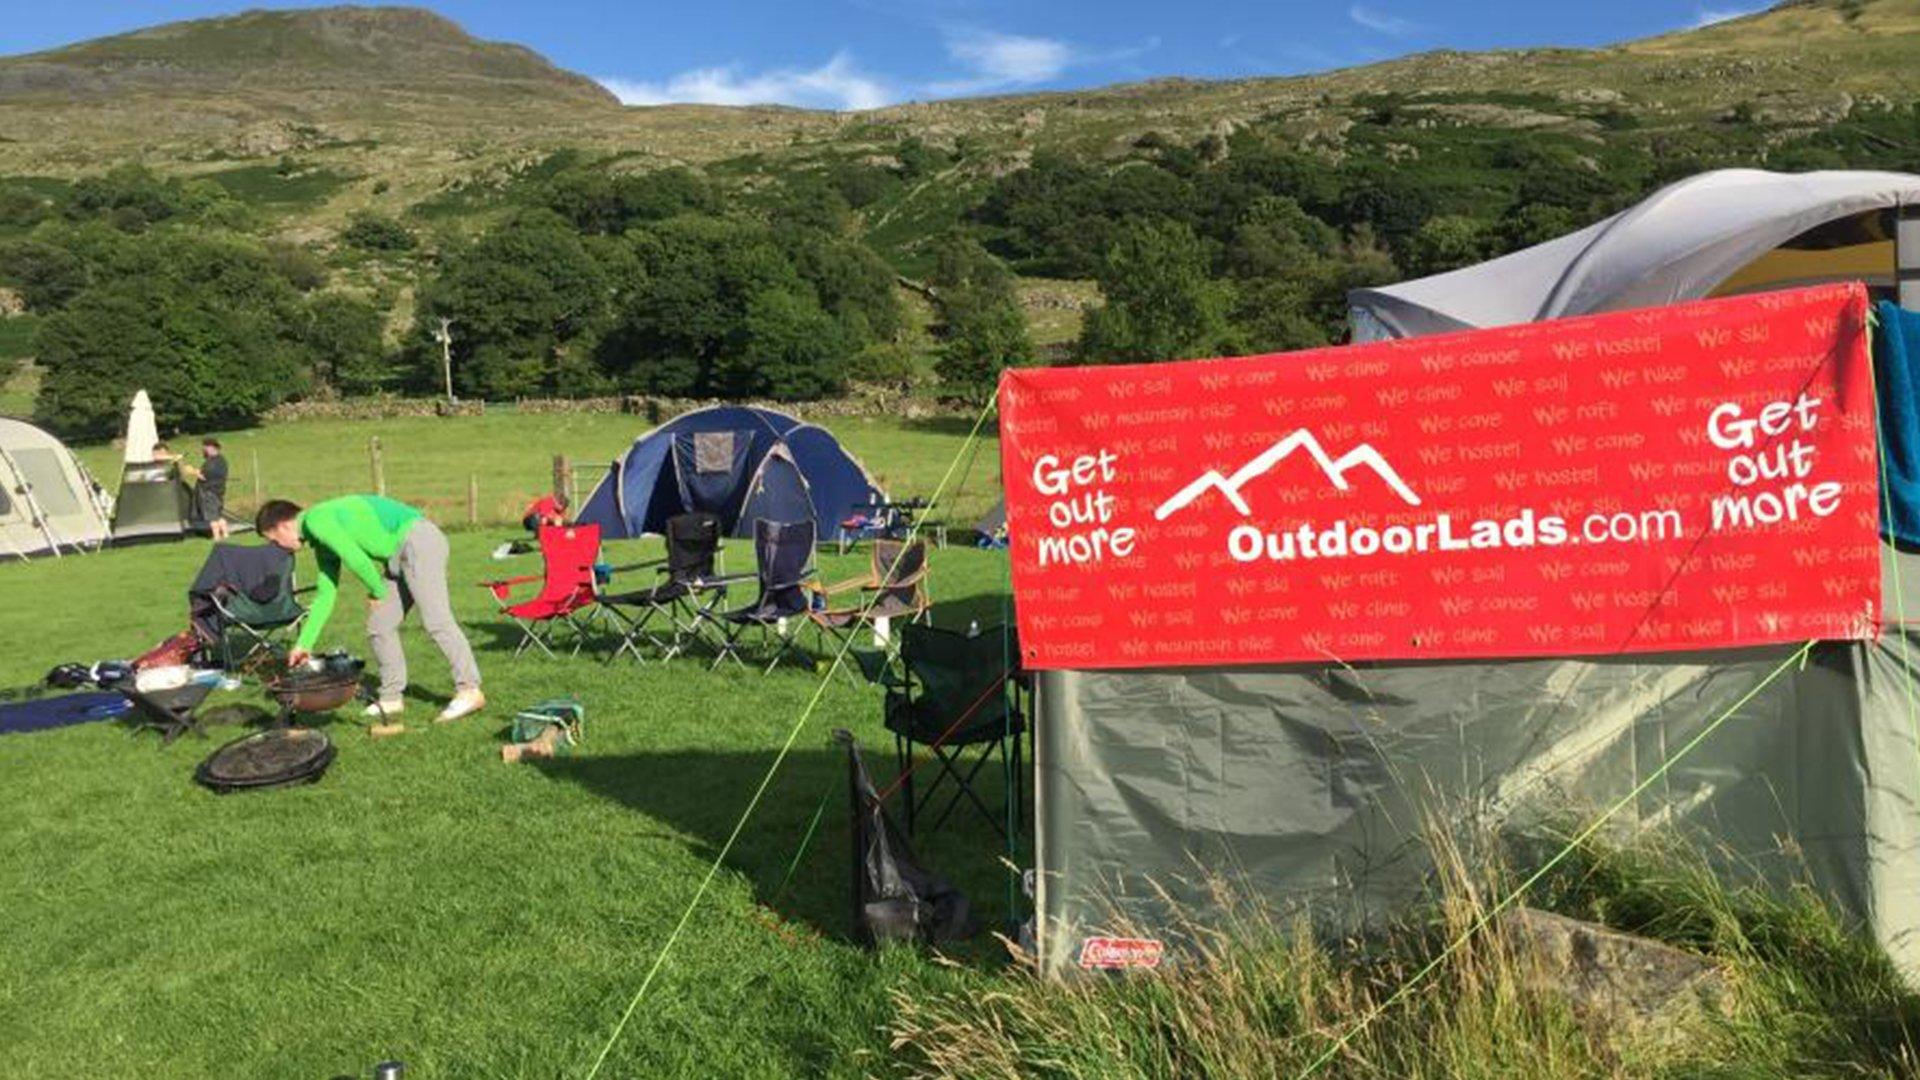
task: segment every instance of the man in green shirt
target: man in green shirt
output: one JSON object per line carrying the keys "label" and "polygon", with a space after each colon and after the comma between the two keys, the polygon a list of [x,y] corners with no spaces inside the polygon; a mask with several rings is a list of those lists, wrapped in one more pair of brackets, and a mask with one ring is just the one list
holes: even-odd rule
{"label": "man in green shirt", "polygon": [[321,573],[308,616],[288,658],[290,665],[304,663],[333,611],[344,569],[365,584],[369,598],[368,635],[381,672],[378,705],[369,708],[368,716],[392,718],[403,709],[408,670],[398,633],[407,610],[419,608],[425,629],[449,662],[457,692],[437,719],[454,720],[484,707],[478,668],[468,641],[454,618],[447,585],[448,543],[442,531],[415,508],[381,496],[342,496],[304,509],[286,500],[269,500],[256,516],[256,530],[269,541],[291,552],[311,543]]}

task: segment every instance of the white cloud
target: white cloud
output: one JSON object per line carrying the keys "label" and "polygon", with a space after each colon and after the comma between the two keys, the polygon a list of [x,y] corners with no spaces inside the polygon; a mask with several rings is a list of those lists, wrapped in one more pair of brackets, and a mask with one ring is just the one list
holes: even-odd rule
{"label": "white cloud", "polygon": [[877,108],[900,99],[883,78],[861,71],[848,54],[841,52],[822,65],[810,69],[782,68],[753,73],[737,64],[688,70],[661,82],[604,77],[597,80],[627,105],[654,105],[672,103],[698,103],[728,105],[778,104],[838,110],[861,110]]}
{"label": "white cloud", "polygon": [[1752,7],[1748,8],[1722,8],[1716,9],[1706,8],[1698,9],[1696,20],[1690,26],[1696,29],[1722,22],[1755,14],[1764,9],[1763,7]]}
{"label": "white cloud", "polygon": [[970,72],[965,77],[935,82],[928,87],[936,95],[945,96],[971,94],[1036,85],[1055,78],[1081,59],[1072,45],[1055,39],[1006,34],[983,30],[951,28],[943,31],[948,56]]}
{"label": "white cloud", "polygon": [[662,81],[602,77],[597,80],[625,104],[703,103],[725,105],[777,104],[848,111],[878,108],[914,97],[939,98],[1030,88],[1056,79],[1073,67],[1124,62],[1159,47],[1158,37],[1136,46],[1093,52],[1059,39],[1011,34],[968,27],[946,27],[941,30],[947,55],[959,72],[952,77],[921,82],[897,81],[865,71],[844,50],[814,69],[779,68],[756,72],[739,63],[687,70]]}
{"label": "white cloud", "polygon": [[1356,3],[1349,8],[1348,14],[1351,21],[1366,29],[1391,36],[1404,36],[1418,29],[1417,24],[1408,19]]}

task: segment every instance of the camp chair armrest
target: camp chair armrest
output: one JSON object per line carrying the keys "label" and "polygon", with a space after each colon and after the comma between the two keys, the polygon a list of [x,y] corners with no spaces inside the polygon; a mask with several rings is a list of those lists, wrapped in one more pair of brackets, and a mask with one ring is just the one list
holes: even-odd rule
{"label": "camp chair armrest", "polygon": [[714,586],[755,580],[758,575],[753,572],[748,572],[704,577],[700,578],[695,584],[699,586]]}
{"label": "camp chair armrest", "polygon": [[[805,585],[817,575],[817,569],[810,567],[799,573],[798,577],[792,581],[771,583],[770,587],[774,589],[782,589],[798,587]],[[750,578],[756,575],[746,575]]]}
{"label": "camp chair armrest", "polygon": [[878,587],[878,582],[870,573],[858,577],[846,579],[841,581],[817,586],[817,591],[827,595],[835,595],[857,589],[869,589]]}
{"label": "camp chair armrest", "polygon": [[487,589],[498,601],[505,602],[516,587],[544,581],[538,574],[479,582],[480,586]]}
{"label": "camp chair armrest", "polygon": [[666,558],[660,558],[628,564],[615,565],[608,568],[610,573],[623,573],[653,567],[664,567],[667,562]]}

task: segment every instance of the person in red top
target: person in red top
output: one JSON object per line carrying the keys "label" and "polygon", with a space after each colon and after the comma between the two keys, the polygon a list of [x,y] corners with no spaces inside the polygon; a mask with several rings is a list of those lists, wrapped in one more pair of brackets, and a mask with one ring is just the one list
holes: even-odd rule
{"label": "person in red top", "polygon": [[537,535],[540,529],[544,527],[564,525],[569,503],[564,494],[552,494],[543,496],[529,504],[523,516],[522,523],[527,530]]}

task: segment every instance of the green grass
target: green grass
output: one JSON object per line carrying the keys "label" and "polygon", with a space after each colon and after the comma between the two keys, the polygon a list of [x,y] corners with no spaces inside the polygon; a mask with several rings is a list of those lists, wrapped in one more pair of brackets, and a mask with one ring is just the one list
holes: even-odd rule
{"label": "green grass", "polygon": [[[240,513],[253,508],[256,474],[261,495],[310,502],[333,494],[373,490],[370,439],[379,436],[388,494],[425,508],[441,521],[465,524],[470,480],[477,484],[480,523],[501,525],[516,521],[527,502],[551,486],[553,456],[563,453],[576,463],[577,486],[583,500],[591,491],[605,466],[651,426],[646,417],[595,413],[522,415],[498,407],[482,417],[431,417],[377,421],[304,421],[219,433],[231,463],[230,501]],[[893,497],[931,496],[965,444],[972,419],[938,417],[924,420],[832,418],[821,419]],[[948,491],[951,512],[935,516],[969,525],[999,498],[998,448],[989,424],[963,477],[958,469]],[[109,487],[119,472],[120,451],[109,444],[78,448],[83,460]],[[172,437],[174,449],[197,455],[193,434]]]}
{"label": "green grass", "polygon": [[[92,1076],[362,1076],[374,1061],[397,1056],[419,1077],[582,1075],[625,1006],[821,678],[795,665],[772,674],[708,671],[697,661],[603,667],[596,659],[509,659],[509,630],[475,581],[526,566],[490,561],[493,531],[454,534],[455,606],[481,658],[493,707],[478,720],[437,728],[427,718],[449,689],[444,664],[411,622],[405,639],[416,677],[408,736],[372,743],[344,716],[329,724],[340,757],[320,784],[291,790],[216,797],[191,783],[192,766],[216,744],[188,738],[168,747],[110,724],[0,739],[0,847],[8,870],[7,934],[0,937],[0,1035],[10,1073],[62,1070]],[[904,983],[941,987],[965,978],[913,953],[876,956],[846,943],[847,830],[843,759],[826,748],[832,727],[859,733],[883,782],[892,770],[873,692],[836,676],[614,1053],[603,1076],[858,1076],[884,1053],[889,991]],[[0,685],[26,684],[58,661],[131,656],[184,624],[182,590],[206,547],[196,541],[0,567]],[[576,758],[543,766],[503,765],[497,755],[504,718],[514,706],[568,693],[588,707],[587,744]],[[965,885],[991,928],[1008,914],[998,838],[980,821],[963,820],[922,845],[930,862]],[[1000,555],[947,548],[932,564],[941,623],[993,615],[1006,585]],[[351,599],[326,636],[364,655]],[[781,879],[823,797],[824,823],[785,890]],[[859,558],[825,557],[828,576],[855,570]],[[990,965],[997,947],[983,939],[973,962]]]}
{"label": "green grass", "polygon": [[206,174],[204,178],[218,184],[236,197],[254,204],[279,210],[313,209],[352,181],[353,177],[329,169],[307,166],[285,174],[278,165],[264,164],[235,168]]}

